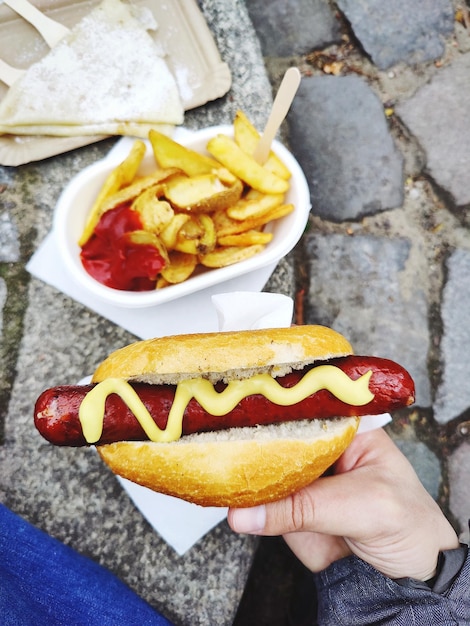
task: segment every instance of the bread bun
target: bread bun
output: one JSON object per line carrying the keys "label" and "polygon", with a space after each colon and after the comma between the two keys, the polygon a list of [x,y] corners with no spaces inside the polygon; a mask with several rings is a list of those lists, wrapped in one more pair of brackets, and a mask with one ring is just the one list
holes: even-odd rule
{"label": "bread bun", "polygon": [[[114,473],[156,491],[181,498],[203,506],[246,507],[280,499],[302,488],[320,476],[343,452],[354,437],[359,421],[355,416],[328,420],[311,420],[266,426],[238,428],[185,436],[173,443],[135,442],[120,442],[99,446],[98,452]],[[123,378],[130,381],[158,384],[175,384],[184,379],[202,377],[212,381],[240,379],[267,372],[276,378],[317,361],[352,354],[351,345],[341,334],[322,326],[295,326],[265,330],[169,336],[137,342],[114,352],[98,367],[93,377],[93,383],[112,377]]]}
{"label": "bread bun", "polygon": [[114,473],[158,492],[178,497],[202,506],[247,507],[280,499],[301,489],[323,474],[339,457],[351,442],[357,430],[359,419],[354,417],[329,420],[319,420],[296,422],[267,426],[240,428],[185,436],[175,443],[131,442],[117,442],[98,447],[98,452]]}
{"label": "bread bun", "polygon": [[295,369],[301,369],[312,362],[352,354],[352,346],[342,335],[327,327],[315,325],[306,325],[262,330],[168,336],[136,342],[114,352],[98,367],[93,376],[93,382],[100,382],[106,378],[117,377],[136,382],[145,382],[153,384],[175,384],[182,380],[201,376],[214,382],[252,376],[256,373],[268,372],[275,376],[281,376]]}

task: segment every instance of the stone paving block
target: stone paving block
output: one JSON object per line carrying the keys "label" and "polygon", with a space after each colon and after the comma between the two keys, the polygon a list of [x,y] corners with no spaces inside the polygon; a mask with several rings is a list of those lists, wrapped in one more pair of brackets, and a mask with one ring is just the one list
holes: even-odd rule
{"label": "stone paving block", "polygon": [[313,211],[316,215],[334,221],[354,220],[364,216],[401,206],[403,199],[403,158],[397,149],[389,132],[381,102],[363,79],[353,76],[340,77],[322,76],[303,79],[288,117],[290,146],[303,168],[310,186]]}
{"label": "stone paving block", "polygon": [[470,407],[470,390],[467,358],[470,351],[470,252],[465,250],[455,250],[447,261],[447,279],[443,292],[441,310],[441,315],[443,327],[443,335],[441,343],[442,367],[442,379],[437,389],[433,407],[435,420],[440,423],[447,423],[465,411]]}
{"label": "stone paving block", "polygon": [[396,112],[424,149],[427,163],[427,170],[436,183],[449,192],[458,206],[470,204],[470,187],[468,183],[468,173],[470,169],[470,126],[468,122],[468,113],[470,109],[470,53],[456,57],[447,67],[442,68],[431,81],[416,92],[413,97],[396,106]]}
{"label": "stone paving block", "polygon": [[7,290],[5,282],[1,277],[0,280],[0,341],[1,339],[1,334],[3,330],[3,310],[6,300],[7,294]]}
{"label": "stone paving block", "polygon": [[309,323],[318,323],[330,326],[342,333],[350,340],[356,353],[375,355],[395,360],[408,369],[415,381],[417,405],[430,406],[430,392],[426,360],[429,346],[428,310],[425,293],[416,286],[412,294],[402,286],[402,277],[410,250],[410,242],[404,238],[388,239],[371,236],[357,236],[351,237],[339,234],[327,235],[307,234],[305,246],[310,279],[309,285],[307,318]]}
{"label": "stone paving block", "polygon": [[267,57],[279,57],[303,54],[331,43],[340,41],[340,33],[339,24],[326,0],[271,0],[267,2],[263,0],[247,0],[246,4],[248,12],[257,32],[263,53]]}
{"label": "stone paving block", "polygon": [[441,469],[439,460],[435,454],[423,443],[415,440],[409,440],[401,438],[393,437],[396,444],[413,466],[418,476],[426,489],[434,499],[438,498],[441,481]]}
{"label": "stone paving block", "polygon": [[454,17],[451,0],[390,0],[386,2],[379,0],[337,0],[337,5],[351,23],[354,33],[375,64],[381,69],[386,69],[399,62],[403,62],[411,65],[442,57],[444,50],[444,38],[453,31]]}
{"label": "stone paving block", "polygon": [[19,260],[20,254],[20,249],[17,228],[8,211],[3,211],[0,215],[0,262],[15,262]]}
{"label": "stone paving block", "polygon": [[460,540],[466,543],[470,543],[470,536],[468,526],[468,521],[470,517],[470,483],[469,479],[470,473],[470,443],[462,443],[453,453],[449,460],[449,484],[451,485],[449,506],[451,511],[460,524],[461,535]]}

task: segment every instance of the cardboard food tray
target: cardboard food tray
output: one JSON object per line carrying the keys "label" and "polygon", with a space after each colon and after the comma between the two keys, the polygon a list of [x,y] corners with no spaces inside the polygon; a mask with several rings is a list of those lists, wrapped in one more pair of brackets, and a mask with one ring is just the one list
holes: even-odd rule
{"label": "cardboard food tray", "polygon": [[[165,2],[158,0],[134,0],[135,4],[148,7],[153,13],[159,28],[152,34],[159,46],[166,54],[166,60],[177,81],[185,110],[191,109],[222,96],[231,88],[231,77],[229,68],[221,59],[211,33],[199,9],[194,0],[173,0]],[[5,5],[0,5],[0,58],[15,67],[25,69],[45,55],[49,48],[35,28]],[[102,136],[72,137],[59,137],[2,135],[0,139],[0,165],[14,166],[56,155],[101,140]],[[48,16],[71,28],[76,23],[97,4],[99,0],[76,2],[72,0],[33,0],[34,4]],[[0,81],[0,101],[9,88]]]}

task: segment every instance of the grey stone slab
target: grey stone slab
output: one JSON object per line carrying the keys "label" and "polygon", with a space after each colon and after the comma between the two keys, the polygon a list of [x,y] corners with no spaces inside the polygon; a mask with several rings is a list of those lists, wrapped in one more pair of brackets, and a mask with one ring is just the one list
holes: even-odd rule
{"label": "grey stone slab", "polygon": [[9,211],[3,210],[0,214],[0,262],[14,262],[18,261],[20,256],[18,232],[15,224]]}
{"label": "grey stone slab", "polygon": [[437,500],[441,483],[441,467],[438,457],[423,443],[413,439],[393,438],[396,444],[413,466],[419,478],[423,485],[433,498]]}
{"label": "grey stone slab", "polygon": [[[407,368],[415,381],[417,405],[430,406],[430,393],[426,359],[429,345],[428,311],[426,297],[418,285],[412,292],[406,287],[403,275],[410,251],[410,242],[402,238],[388,239],[370,236],[347,236],[339,234],[326,235],[308,234],[305,242],[309,269],[308,322],[328,325],[343,333],[351,342],[357,354],[367,354],[390,358]],[[414,281],[412,276],[407,279]]]}
{"label": "grey stone slab", "polygon": [[292,253],[280,260],[275,271],[271,276],[264,287],[264,291],[275,293],[281,293],[294,299],[295,297],[296,279],[294,261]]}
{"label": "grey stone slab", "polygon": [[426,169],[437,184],[450,193],[457,205],[468,205],[470,201],[470,187],[468,183],[468,173],[470,169],[470,127],[468,123],[468,113],[470,109],[470,52],[456,57],[449,65],[439,70],[428,84],[422,87],[409,99],[396,107],[396,112],[411,132],[418,140],[424,150],[426,159]]}
{"label": "grey stone slab", "polygon": [[331,9],[327,0],[271,0],[267,2],[263,0],[247,0],[246,5],[251,19],[257,32],[264,55],[274,57],[290,56],[302,54],[340,40],[340,32],[339,25]]}
{"label": "grey stone slab", "polygon": [[3,328],[3,309],[6,301],[7,295],[7,290],[5,282],[2,277],[1,279],[0,277],[0,338]]}
{"label": "grey stone slab", "polygon": [[448,0],[390,0],[386,2],[379,0],[337,0],[337,5],[351,23],[354,33],[375,64],[381,69],[386,69],[399,62],[410,64],[416,64],[441,57],[444,51],[444,38],[453,31],[454,17],[452,3]]}
{"label": "grey stone slab", "polygon": [[468,355],[470,351],[470,252],[466,250],[455,250],[447,261],[447,278],[442,297],[441,314],[443,329],[443,336],[441,341],[442,377],[437,389],[433,406],[435,420],[440,423],[447,423],[465,411],[470,407],[470,388],[468,374]]}
{"label": "grey stone slab", "polygon": [[288,118],[290,147],[302,166],[310,186],[313,213],[332,221],[354,220],[364,216],[401,206],[403,199],[403,157],[397,149],[389,132],[381,102],[362,79],[354,76],[339,77],[324,76],[303,79]]}
{"label": "grey stone slab", "polygon": [[468,525],[469,518],[470,484],[469,478],[470,474],[470,443],[462,443],[452,454],[448,462],[449,480],[451,486],[449,503],[451,511],[460,524],[460,540],[468,544],[470,541],[470,537]]}
{"label": "grey stone slab", "polygon": [[184,125],[189,128],[197,128],[224,123],[231,123],[238,108],[242,108],[256,127],[263,128],[272,103],[272,90],[262,57],[260,44],[247,11],[244,0],[235,0],[228,2],[221,0],[200,0],[199,4],[222,58],[228,65],[233,79],[229,93],[223,97],[185,113]]}

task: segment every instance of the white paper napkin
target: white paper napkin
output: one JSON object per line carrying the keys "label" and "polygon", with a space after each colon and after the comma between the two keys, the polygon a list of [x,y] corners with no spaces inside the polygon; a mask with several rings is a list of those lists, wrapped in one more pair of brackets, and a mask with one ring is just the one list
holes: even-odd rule
{"label": "white paper napkin", "polygon": [[273,293],[255,293],[248,291],[236,291],[212,296],[212,302],[217,313],[219,330],[224,331],[259,329],[264,328],[286,327],[291,325],[293,314],[293,301],[291,297]]}
{"label": "white paper napkin", "polygon": [[54,236],[51,232],[46,238],[27,264],[27,270],[37,278],[50,285],[142,339],[166,335],[196,332],[214,332],[218,330],[217,315],[210,298],[215,294],[240,290],[261,291],[277,265],[271,265],[180,298],[157,306],[138,309],[130,309],[114,306],[99,300],[83,290],[72,278],[61,263]]}
{"label": "white paper napkin", "polygon": [[392,420],[391,414],[386,413],[378,415],[367,415],[361,417],[360,424],[358,429],[357,434],[363,433],[374,429],[383,427]]}
{"label": "white paper napkin", "polygon": [[119,481],[135,505],[150,524],[166,542],[170,546],[181,556],[206,534],[219,523],[226,518],[227,508],[207,507],[202,507],[177,498],[155,492],[121,477],[117,477]]}

